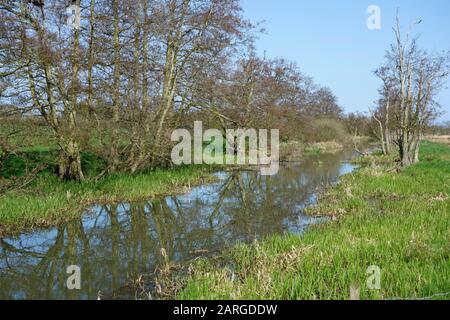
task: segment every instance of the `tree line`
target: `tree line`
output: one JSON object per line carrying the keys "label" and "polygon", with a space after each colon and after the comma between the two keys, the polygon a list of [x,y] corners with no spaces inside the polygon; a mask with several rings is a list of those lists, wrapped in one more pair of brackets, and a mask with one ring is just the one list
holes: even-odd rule
{"label": "tree line", "polygon": [[[280,128],[283,139],[306,138],[300,128],[308,126],[315,117],[340,118],[343,112],[330,89],[315,84],[312,78],[303,74],[294,63],[281,59],[269,59],[256,55],[253,42],[261,29],[243,16],[239,0],[126,0],[16,1],[0,0],[0,102],[2,119],[14,117],[33,121],[49,129],[50,139],[58,148],[58,174],[61,179],[81,181],[85,179],[81,162],[81,154],[87,151],[95,153],[108,161],[103,174],[119,171],[133,172],[167,164],[171,146],[170,135],[175,128],[192,126],[192,119],[200,119],[215,128]],[[68,5],[80,7],[80,28],[75,28],[68,20]],[[3,135],[3,146],[14,131]]]}
{"label": "tree line", "polygon": [[[294,63],[282,58],[268,59],[257,54],[253,43],[262,29],[244,17],[239,0],[81,0],[59,1],[0,0],[0,116],[2,124],[0,132],[0,165],[14,150],[14,141],[44,136],[56,150],[57,175],[63,180],[82,181],[86,179],[81,156],[89,151],[107,162],[98,177],[118,171],[131,173],[170,164],[171,134],[177,128],[192,128],[194,120],[201,120],[207,126],[225,131],[232,128],[279,129],[282,140],[312,141],[334,139],[344,131],[356,135],[373,135],[379,137],[384,153],[390,153],[397,145],[402,164],[406,166],[417,161],[421,134],[437,115],[438,106],[435,99],[448,73],[448,55],[435,55],[420,49],[415,38],[402,37],[399,21],[395,30],[396,42],[386,54],[386,61],[375,73],[383,82],[377,107],[372,110],[372,117],[362,114],[344,115],[332,91],[315,83],[311,77],[302,73]],[[79,28],[70,20],[74,6],[80,9]]]}

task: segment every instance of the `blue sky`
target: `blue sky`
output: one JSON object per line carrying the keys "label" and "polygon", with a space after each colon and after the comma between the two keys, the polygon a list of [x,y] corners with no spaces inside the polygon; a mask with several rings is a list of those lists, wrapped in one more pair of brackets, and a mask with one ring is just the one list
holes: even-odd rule
{"label": "blue sky", "polygon": [[[412,30],[420,36],[419,43],[424,48],[430,51],[450,51],[450,0],[374,0],[370,1],[360,0],[242,0],[245,16],[254,22],[263,21],[268,34],[260,35],[257,44],[258,51],[268,57],[284,57],[297,63],[303,72],[313,77],[317,83],[330,87],[337,96],[345,111],[367,111],[376,99],[379,82],[372,72],[382,63],[385,52],[394,40],[393,28],[397,8],[399,9],[402,23],[406,29],[413,22],[420,18],[424,21]],[[365,24],[369,16],[366,12],[369,5],[378,5],[381,10],[382,30],[369,30]],[[450,89],[446,88],[440,95],[438,99],[446,113],[440,120],[450,120]]]}

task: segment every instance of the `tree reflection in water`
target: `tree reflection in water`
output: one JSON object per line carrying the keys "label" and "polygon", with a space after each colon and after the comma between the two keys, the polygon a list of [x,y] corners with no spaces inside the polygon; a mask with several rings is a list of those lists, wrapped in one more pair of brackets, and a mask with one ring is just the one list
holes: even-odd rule
{"label": "tree reflection in water", "polygon": [[[134,280],[142,273],[148,273],[169,262],[181,262],[194,258],[199,251],[213,254],[238,242],[250,242],[260,237],[287,232],[300,233],[309,225],[318,221],[303,215],[303,208],[315,202],[318,187],[337,181],[339,176],[352,170],[352,166],[341,161],[350,154],[325,155],[302,163],[285,165],[275,177],[260,176],[259,172],[237,172],[229,174],[221,174],[221,182],[197,188],[187,195],[167,197],[143,203],[112,205],[94,208],[95,213],[50,230],[39,230],[16,238],[0,239],[0,299],[97,299],[99,292],[111,298],[133,298],[133,296],[123,296],[122,288],[127,281]],[[66,290],[66,268],[70,265],[81,266],[82,278],[82,288],[79,292]]]}

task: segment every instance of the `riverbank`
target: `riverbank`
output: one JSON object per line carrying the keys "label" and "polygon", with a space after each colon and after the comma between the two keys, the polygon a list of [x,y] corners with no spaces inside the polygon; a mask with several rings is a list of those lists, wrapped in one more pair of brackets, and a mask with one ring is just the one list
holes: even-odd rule
{"label": "riverbank", "polygon": [[280,160],[283,162],[297,162],[302,160],[306,157],[311,156],[325,154],[333,154],[341,151],[344,149],[344,145],[340,143],[334,141],[319,143],[311,143],[307,144],[295,141],[283,143],[280,146]]}
{"label": "riverbank", "polygon": [[[395,174],[394,164],[386,159],[372,157],[369,165],[355,173],[344,177],[339,185],[327,191],[321,198],[318,206],[310,209],[310,213],[331,216],[330,222],[313,228],[303,236],[289,235],[271,237],[251,245],[240,245],[219,258],[196,261],[190,268],[190,275],[176,297],[183,299],[349,299],[351,286],[359,287],[361,299],[427,298],[448,298],[450,289],[450,232],[450,185],[450,147],[425,141],[421,149],[421,163]],[[381,285],[379,290],[368,290],[366,283],[369,266],[378,266],[381,270]]]}
{"label": "riverbank", "polygon": [[349,140],[344,142],[332,141],[309,143],[304,143],[296,141],[285,142],[280,145],[280,160],[283,162],[297,162],[302,160],[310,156],[318,156],[324,154],[335,154],[342,151],[350,145],[357,146],[363,146],[368,145],[370,141],[370,137],[353,137],[347,139]]}
{"label": "riverbank", "polygon": [[[92,205],[113,204],[123,202],[134,202],[151,199],[158,196],[173,194],[186,193],[190,188],[213,180],[212,173],[220,168],[219,166],[191,166],[169,169],[163,169],[132,175],[124,173],[108,175],[99,181],[95,181],[94,177],[104,170],[106,161],[94,155],[86,153],[82,153],[82,164],[89,181],[81,183],[69,182],[61,182],[54,173],[56,166],[57,150],[49,146],[39,146],[34,148],[24,149],[16,155],[12,155],[0,168],[0,179],[4,176],[11,180],[18,176],[19,186],[10,191],[0,195],[0,237],[18,234],[35,228],[55,226],[79,217]],[[343,146],[335,142],[331,142],[311,144],[300,144],[295,142],[288,145],[293,153],[301,155],[300,159],[313,155],[319,155],[325,153],[335,153],[342,150]],[[30,178],[29,181],[23,180],[25,173],[41,166],[46,168],[34,178]],[[233,170],[256,170],[260,168],[244,166],[230,166],[224,169]]]}
{"label": "riverbank", "polygon": [[0,198],[0,236],[12,235],[29,230],[33,228],[54,226],[78,217],[86,212],[87,208],[95,204],[112,204],[122,202],[132,202],[146,200],[159,196],[170,194],[186,193],[191,187],[212,181],[214,179],[212,175],[214,168],[205,166],[188,166],[171,169],[162,169],[134,175],[122,174],[109,175],[100,181],[89,181],[81,183],[61,182],[55,175],[45,172],[40,174],[31,183],[24,187],[7,193]]}

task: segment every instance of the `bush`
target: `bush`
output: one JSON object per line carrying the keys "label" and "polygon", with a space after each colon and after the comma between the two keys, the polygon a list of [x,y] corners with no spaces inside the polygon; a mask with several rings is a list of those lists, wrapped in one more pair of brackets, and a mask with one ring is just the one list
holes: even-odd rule
{"label": "bush", "polygon": [[9,155],[5,160],[0,166],[0,177],[4,178],[9,179],[13,177],[18,177],[24,174],[24,173],[26,169],[26,163],[24,159],[15,155]]}
{"label": "bush", "polygon": [[323,142],[332,141],[341,142],[345,142],[349,139],[349,135],[346,130],[342,122],[336,119],[323,118],[321,119],[314,120],[312,125],[314,134],[312,138],[312,142]]}

